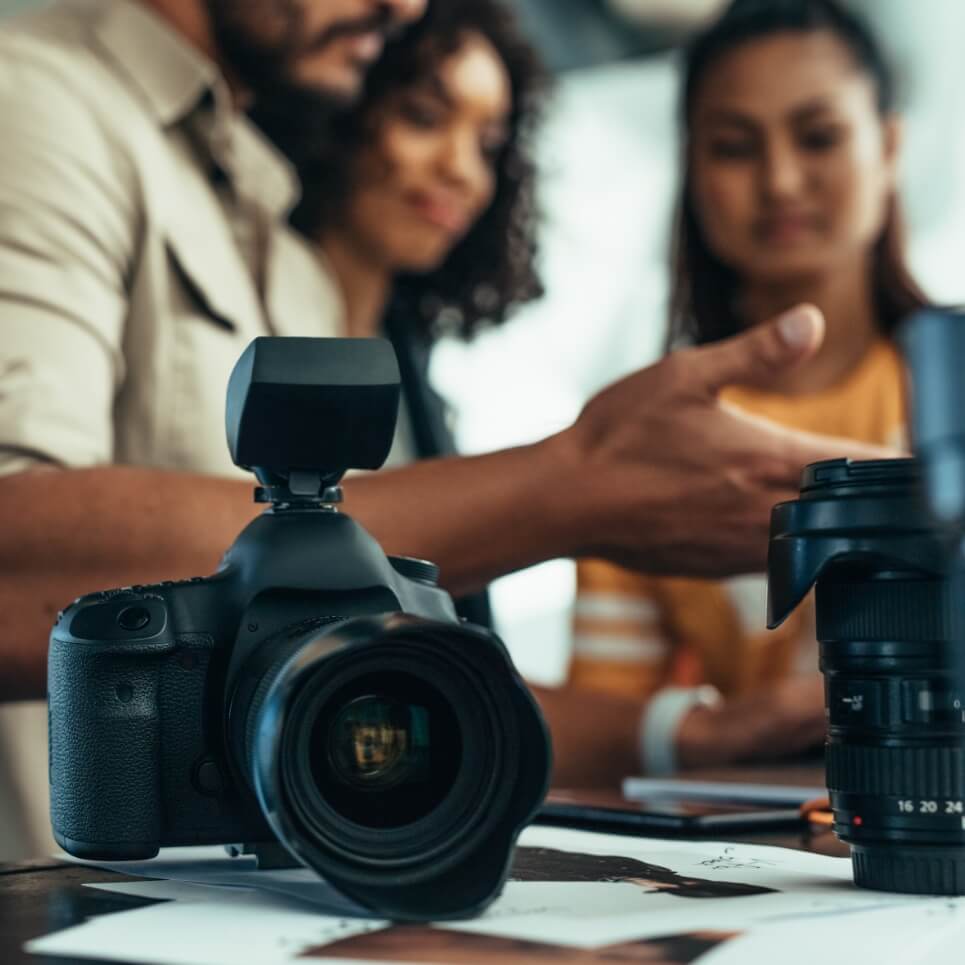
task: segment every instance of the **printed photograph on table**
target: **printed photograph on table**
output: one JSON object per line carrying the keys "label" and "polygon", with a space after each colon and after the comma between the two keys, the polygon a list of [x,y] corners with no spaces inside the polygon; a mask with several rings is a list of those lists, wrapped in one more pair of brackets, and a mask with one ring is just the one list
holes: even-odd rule
{"label": "printed photograph on table", "polygon": [[630,883],[649,893],[664,893],[678,897],[699,899],[741,897],[773,893],[775,889],[755,885],[706,879],[677,873],[669,868],[632,858],[615,855],[585,854],[548,848],[518,847],[515,853],[509,881],[530,882],[565,882]]}
{"label": "printed photograph on table", "polygon": [[646,965],[691,965],[707,952],[736,935],[723,932],[711,932],[676,935],[636,942],[630,942],[589,950],[547,943],[507,939],[494,936],[464,934],[417,926],[388,929],[353,937],[304,953],[303,957],[353,961],[413,962],[422,965],[503,965],[508,962],[519,962],[528,965],[583,964],[603,961],[642,963]]}

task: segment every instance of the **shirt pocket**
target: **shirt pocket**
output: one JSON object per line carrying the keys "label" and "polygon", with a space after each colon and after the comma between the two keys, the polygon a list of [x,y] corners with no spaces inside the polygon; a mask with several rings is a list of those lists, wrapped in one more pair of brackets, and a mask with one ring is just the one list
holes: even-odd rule
{"label": "shirt pocket", "polygon": [[202,234],[182,235],[165,239],[170,272],[172,327],[169,399],[162,400],[167,424],[168,446],[173,468],[220,475],[236,475],[241,472],[230,462],[225,435],[225,405],[228,380],[236,362],[253,337],[268,334],[254,288],[240,255],[219,257],[210,237],[206,243]]}

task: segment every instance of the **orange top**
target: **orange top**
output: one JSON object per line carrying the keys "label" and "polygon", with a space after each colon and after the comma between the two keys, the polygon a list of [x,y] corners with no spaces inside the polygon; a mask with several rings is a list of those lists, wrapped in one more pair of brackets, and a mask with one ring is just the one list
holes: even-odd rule
{"label": "orange top", "polygon": [[[719,581],[685,578],[649,577],[602,561],[588,560],[579,563],[570,682],[574,685],[631,697],[646,697],[666,685],[714,684],[725,696],[744,693],[765,682],[805,670],[817,671],[812,603],[798,609],[776,632],[765,629],[766,577],[761,573]],[[905,377],[902,363],[892,344],[882,339],[841,383],[819,393],[792,396],[735,387],[724,392],[725,401],[790,427],[881,444],[904,445],[906,432]]]}

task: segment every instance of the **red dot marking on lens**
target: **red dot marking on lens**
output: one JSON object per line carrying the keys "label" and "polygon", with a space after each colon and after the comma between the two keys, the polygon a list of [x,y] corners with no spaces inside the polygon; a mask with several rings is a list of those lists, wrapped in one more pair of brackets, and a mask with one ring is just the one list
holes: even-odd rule
{"label": "red dot marking on lens", "polygon": [[855,816],[853,819],[853,824],[856,826],[860,826],[863,824],[863,820],[861,816]]}

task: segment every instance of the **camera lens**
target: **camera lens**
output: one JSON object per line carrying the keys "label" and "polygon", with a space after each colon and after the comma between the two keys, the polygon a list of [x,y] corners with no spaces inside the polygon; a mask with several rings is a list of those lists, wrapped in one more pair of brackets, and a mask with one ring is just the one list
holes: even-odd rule
{"label": "camera lens", "polygon": [[800,500],[774,508],[769,566],[769,624],[778,624],[816,583],[815,604],[828,716],[827,775],[835,832],[851,846],[856,884],[871,888],[908,893],[965,895],[965,694],[954,640],[951,592],[945,575],[944,550],[923,505],[919,469],[913,460],[860,463],[836,461],[807,468]]}
{"label": "camera lens", "polygon": [[455,784],[462,758],[462,737],[455,714],[440,692],[409,674],[370,674],[355,680],[320,709],[307,737],[305,750],[315,787],[321,798],[342,817],[369,828],[401,827],[426,816],[439,806]]}
{"label": "camera lens", "polygon": [[[316,727],[313,738],[312,755],[322,773],[331,771],[347,786],[362,790],[385,790],[407,780],[424,779],[427,771],[426,760],[429,741],[428,712],[425,708],[374,695],[354,699],[339,710],[327,736],[322,727]],[[327,743],[327,754],[322,753]]]}
{"label": "camera lens", "polygon": [[391,614],[338,620],[317,620],[291,627],[261,642],[233,695],[228,717],[234,755],[273,833],[294,856],[366,907],[377,907],[385,917],[424,920],[430,907],[434,916],[463,915],[491,899],[506,872],[512,842],[541,800],[549,771],[548,739],[541,719],[498,638],[480,629]]}
{"label": "camera lens", "polygon": [[887,570],[819,582],[817,591],[818,629],[828,708],[827,776],[836,832],[852,846],[856,883],[889,891],[949,894],[965,894],[965,771],[963,765],[965,714],[954,649],[948,633],[946,584],[939,579],[928,580],[915,573]]}

